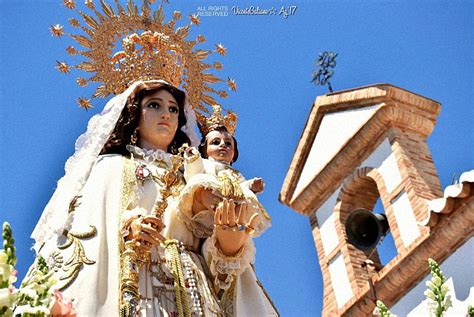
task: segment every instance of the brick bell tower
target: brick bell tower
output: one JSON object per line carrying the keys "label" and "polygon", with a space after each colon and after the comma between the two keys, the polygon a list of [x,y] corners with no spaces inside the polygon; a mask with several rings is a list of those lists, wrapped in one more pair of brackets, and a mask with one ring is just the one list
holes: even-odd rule
{"label": "brick bell tower", "polygon": [[[467,182],[467,195],[444,197],[426,140],[434,128],[440,109],[440,103],[389,84],[379,84],[329,94],[317,97],[296,150],[280,194],[280,201],[296,211],[309,217],[324,282],[323,316],[370,316],[375,306],[375,299],[382,299],[389,307],[398,301],[428,273],[426,260],[429,256],[441,262],[473,236],[474,207],[472,180]],[[372,211],[377,200],[381,200],[398,255],[383,267],[376,252],[361,251],[349,242],[345,227],[348,216],[360,207]],[[430,208],[434,204],[442,204],[455,198],[456,202],[440,213],[441,208]],[[375,265],[367,266],[367,260],[371,260]]]}

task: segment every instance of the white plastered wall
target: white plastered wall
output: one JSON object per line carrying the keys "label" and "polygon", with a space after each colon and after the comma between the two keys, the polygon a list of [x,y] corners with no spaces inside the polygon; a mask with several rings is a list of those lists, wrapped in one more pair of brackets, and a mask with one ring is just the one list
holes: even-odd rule
{"label": "white plastered wall", "polygon": [[416,238],[420,236],[420,232],[417,221],[415,217],[414,212],[410,203],[407,193],[403,191],[392,203],[392,207],[393,211],[400,233],[401,238],[405,247],[408,247]]}
{"label": "white plastered wall", "polygon": [[[449,317],[466,316],[468,304],[474,305],[474,263],[473,259],[474,251],[474,238],[471,238],[463,245],[446,259],[441,265],[441,269],[447,280],[447,284],[450,289],[449,294],[451,297],[453,307],[449,308],[444,316]],[[429,274],[413,288],[401,299],[394,305],[390,308],[391,312],[399,316],[415,317],[422,316],[430,316],[427,306],[428,302],[425,297],[424,292],[427,288],[425,282],[431,279],[431,275]]]}
{"label": "white plastered wall", "polygon": [[320,234],[325,255],[326,256],[331,252],[338,246],[339,242],[339,238],[336,231],[334,215],[334,207],[336,203],[339,194],[340,188],[333,193],[333,194],[318,210],[316,214],[320,232]]}
{"label": "white plastered wall", "polygon": [[340,252],[329,262],[329,272],[338,308],[342,307],[342,306],[354,296],[350,283],[347,270],[344,261],[343,256]]}
{"label": "white plastered wall", "polygon": [[357,109],[353,109],[326,114],[322,119],[321,123],[306,160],[297,185],[294,192],[293,197],[297,197],[302,191],[313,179],[339,151],[350,138],[357,133],[362,126],[372,117],[380,105],[378,104]]}

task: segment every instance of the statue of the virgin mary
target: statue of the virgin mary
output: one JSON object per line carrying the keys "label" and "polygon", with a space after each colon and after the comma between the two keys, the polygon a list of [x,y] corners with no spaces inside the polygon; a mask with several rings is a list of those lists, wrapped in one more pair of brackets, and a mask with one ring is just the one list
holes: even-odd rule
{"label": "statue of the virgin mary", "polygon": [[[194,48],[205,39],[200,35],[194,40],[187,40],[190,25],[200,23],[198,16],[190,15],[190,24],[176,29],[175,25],[182,15],[175,11],[171,20],[166,23],[162,5],[153,10],[148,0],[139,8],[131,0],[125,8],[116,1],[116,8],[100,0],[101,11],[89,0],[85,4],[93,13],[87,14],[77,9],[74,0],[63,0],[68,8],[77,10],[82,22],[72,17],[68,23],[82,31],[82,35],[70,35],[84,50],[68,47],[67,51],[73,55],[80,54],[88,59],[73,67],[92,73],[90,79],[78,78],[77,83],[84,86],[89,82],[101,83],[93,97],[114,96],[100,113],[90,119],[86,132],[77,139],[75,153],[66,161],[65,172],[32,235],[37,253],[43,257],[58,279],[57,287],[72,301],[79,316],[272,316],[278,314],[253,271],[255,250],[251,235],[244,229],[255,216],[248,211],[245,201],[237,205],[225,197],[216,198],[210,190],[194,196],[194,203],[221,216],[208,237],[197,236],[185,223],[177,211],[178,200],[185,185],[181,154],[186,145],[198,146],[194,130],[196,112],[206,117],[210,105],[216,104],[213,95],[226,97],[227,93],[210,87],[221,80],[207,71],[212,68],[220,70],[220,63],[206,64],[205,60],[211,52]],[[90,107],[90,99],[79,97],[78,102],[84,108]],[[64,35],[61,25],[52,26],[53,35]],[[68,72],[71,67],[64,62],[58,62],[58,70]],[[231,231],[229,235],[214,235],[213,230]],[[225,47],[218,45],[215,52],[224,53]],[[235,241],[230,238],[236,235],[240,238]],[[120,49],[114,47],[118,41]]]}

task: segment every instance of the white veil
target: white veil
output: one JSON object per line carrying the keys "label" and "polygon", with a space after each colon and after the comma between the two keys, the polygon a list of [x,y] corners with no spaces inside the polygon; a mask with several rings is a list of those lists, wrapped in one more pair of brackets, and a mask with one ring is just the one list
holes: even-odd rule
{"label": "white veil", "polygon": [[[89,177],[90,172],[102,149],[112,133],[124,107],[131,96],[132,96],[145,85],[152,85],[169,84],[162,80],[145,81],[138,81],[131,85],[125,92],[112,98],[105,106],[102,112],[93,116],[89,121],[86,132],[79,136],[75,144],[75,153],[66,161],[65,168],[65,174],[58,182],[57,187],[52,197],[46,206],[31,236],[36,241],[33,247],[37,253],[44,242],[50,239],[56,239],[62,235],[64,230],[68,228],[69,212],[68,213],[69,205],[73,198],[78,195]],[[199,140],[194,130],[196,123],[194,111],[186,101],[185,104],[185,115],[187,120],[186,125],[180,129],[187,134],[193,146],[198,146]]]}

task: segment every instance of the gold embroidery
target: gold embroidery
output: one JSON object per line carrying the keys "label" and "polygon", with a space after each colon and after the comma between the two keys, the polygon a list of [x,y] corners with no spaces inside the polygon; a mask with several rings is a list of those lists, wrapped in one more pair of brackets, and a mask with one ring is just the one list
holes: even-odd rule
{"label": "gold embroidery", "polygon": [[239,200],[245,198],[237,178],[233,175],[230,175],[226,173],[225,173],[218,175],[218,179],[220,187],[220,192],[223,197]]}
{"label": "gold embroidery", "polygon": [[221,301],[222,310],[224,311],[226,317],[227,316],[234,316],[236,311],[235,307],[236,301],[235,302],[236,296],[236,279],[234,279],[229,288],[224,292],[222,296]]}
{"label": "gold embroidery", "polygon": [[[139,278],[138,274],[141,266],[150,260],[150,253],[136,253],[137,241],[133,240],[122,243],[123,239],[119,235],[120,265],[120,292],[119,305],[120,316],[135,316],[139,306],[140,297],[138,288],[139,286]],[[170,157],[171,164],[162,175],[158,176],[152,175],[152,179],[161,185],[160,191],[161,197],[155,203],[153,215],[161,219],[168,205],[167,199],[173,194],[173,188],[180,180],[179,170],[184,160],[181,156],[174,155]],[[133,194],[136,183],[136,177],[131,176],[135,170],[133,159],[126,161],[123,177],[123,182],[121,208],[122,213],[131,201],[136,198]],[[177,296],[177,305],[181,312],[178,316],[184,316],[182,309],[183,307],[187,316],[190,316],[189,304],[186,304],[187,298],[182,300]],[[181,282],[175,280],[175,284]],[[182,153],[182,148],[179,152]]]}
{"label": "gold embroidery", "polygon": [[58,249],[64,250],[68,248],[74,243],[74,250],[72,255],[66,262],[62,268],[65,273],[60,277],[60,282],[64,283],[58,290],[62,290],[68,287],[77,277],[84,264],[90,265],[95,264],[95,261],[88,259],[85,253],[81,240],[90,238],[94,237],[97,233],[96,227],[91,225],[90,230],[82,233],[66,232],[66,236],[67,240],[63,245],[58,245]]}
{"label": "gold embroidery", "polygon": [[79,207],[80,203],[79,204],[78,200],[83,197],[81,195],[75,196],[71,201],[69,205],[68,212],[69,213],[70,213],[74,212],[77,207]]}
{"label": "gold embroidery", "polygon": [[[135,194],[136,181],[135,172],[136,167],[133,159],[125,158],[125,164],[123,173],[122,178],[122,184],[123,184],[122,188],[121,197],[121,212],[123,212],[129,205],[132,202],[136,199]],[[121,242],[121,236],[119,240]]]}
{"label": "gold embroidery", "polygon": [[[129,240],[128,244],[124,243],[121,230],[117,230],[119,247],[119,257],[120,261],[119,266],[120,287],[119,308],[119,316],[134,316],[135,314],[138,303],[133,302],[132,299],[138,298],[138,278],[139,269],[135,263],[136,255],[131,244],[135,243]],[[134,194],[134,190],[136,185],[136,178],[134,173],[135,169],[135,165],[134,160],[125,158],[124,167],[122,177],[121,204],[120,213],[122,214],[126,209],[136,198]]]}

